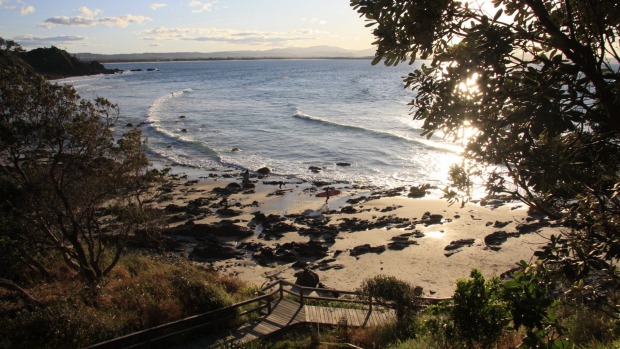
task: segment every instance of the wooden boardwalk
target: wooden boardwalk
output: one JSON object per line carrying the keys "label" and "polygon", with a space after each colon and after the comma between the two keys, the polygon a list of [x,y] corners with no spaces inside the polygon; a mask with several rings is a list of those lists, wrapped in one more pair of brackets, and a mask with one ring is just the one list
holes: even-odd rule
{"label": "wooden boardwalk", "polygon": [[[224,347],[234,348],[238,344],[250,342],[300,324],[335,325],[354,327],[366,327],[382,325],[395,319],[394,311],[376,307],[372,297],[364,298],[354,291],[330,290],[300,286],[284,280],[277,280],[262,288],[259,296],[232,305],[139,331],[91,345],[87,349],[114,349],[127,348],[136,349],[140,348],[151,349],[166,348],[189,349],[200,349]],[[258,316],[237,328],[213,334],[214,328],[229,321],[236,321],[251,314],[258,314]],[[351,309],[306,305],[310,301],[324,301],[330,304],[339,303],[355,304],[366,309]],[[438,302],[446,299],[419,298],[429,302]],[[286,298],[285,293],[294,297]],[[317,296],[312,295],[316,291]]]}
{"label": "wooden boardwalk", "polygon": [[174,348],[179,349],[196,349],[215,348],[226,345],[247,343],[273,334],[293,326],[305,323],[329,325],[343,325],[353,327],[361,327],[376,326],[387,323],[395,318],[394,312],[390,310],[378,309],[370,310],[338,308],[304,305],[285,298],[275,300],[272,304],[272,312],[239,327],[227,336],[223,335],[218,337],[202,338]]}

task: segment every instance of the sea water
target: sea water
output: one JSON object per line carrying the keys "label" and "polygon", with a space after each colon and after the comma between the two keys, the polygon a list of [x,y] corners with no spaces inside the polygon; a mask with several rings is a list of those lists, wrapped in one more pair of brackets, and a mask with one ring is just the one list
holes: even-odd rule
{"label": "sea water", "polygon": [[140,127],[147,142],[146,150],[152,160],[171,166],[183,166],[199,170],[233,168],[253,171],[266,165],[276,174],[309,180],[340,181],[389,187],[427,183],[442,186],[448,182],[448,168],[455,163],[460,163],[461,147],[438,137],[427,139],[421,136],[420,121],[413,121],[409,104],[415,96],[414,92],[404,88],[402,78],[418,66],[400,65],[396,67],[372,66],[369,59],[335,59],[331,60],[242,60],[106,64],[106,68],[124,69],[122,74],[70,78],[61,81],[73,85],[84,99],[103,97],[118,105],[121,111],[115,131],[122,132],[132,127]]}

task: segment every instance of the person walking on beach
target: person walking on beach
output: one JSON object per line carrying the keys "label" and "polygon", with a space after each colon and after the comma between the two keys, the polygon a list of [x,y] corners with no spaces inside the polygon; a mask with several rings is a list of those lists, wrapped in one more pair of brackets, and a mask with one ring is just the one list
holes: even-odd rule
{"label": "person walking on beach", "polygon": [[326,199],[325,204],[327,204],[330,196],[330,188],[328,187],[325,188]]}

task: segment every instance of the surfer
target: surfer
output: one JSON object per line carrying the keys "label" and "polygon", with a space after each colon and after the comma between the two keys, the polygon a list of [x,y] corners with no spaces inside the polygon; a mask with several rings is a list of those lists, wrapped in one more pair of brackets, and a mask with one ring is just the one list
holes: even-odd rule
{"label": "surfer", "polygon": [[325,190],[326,199],[325,204],[327,204],[330,196],[330,188],[328,187],[326,187]]}

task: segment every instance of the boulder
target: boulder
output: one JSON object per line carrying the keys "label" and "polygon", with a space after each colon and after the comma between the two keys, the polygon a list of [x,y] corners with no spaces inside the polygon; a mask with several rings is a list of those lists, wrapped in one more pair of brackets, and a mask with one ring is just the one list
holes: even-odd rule
{"label": "boulder", "polygon": [[271,171],[268,167],[261,167],[263,168],[259,168],[256,172],[263,175],[266,175],[272,172]]}
{"label": "boulder", "polygon": [[320,280],[318,274],[310,270],[306,269],[303,270],[298,272],[293,275],[297,278],[296,279],[295,284],[304,287],[309,287],[314,288],[318,286]]}

